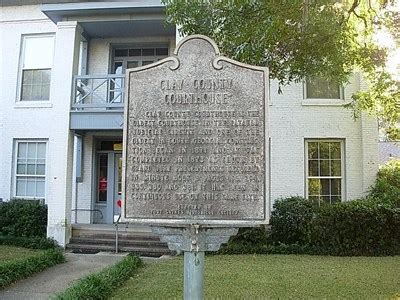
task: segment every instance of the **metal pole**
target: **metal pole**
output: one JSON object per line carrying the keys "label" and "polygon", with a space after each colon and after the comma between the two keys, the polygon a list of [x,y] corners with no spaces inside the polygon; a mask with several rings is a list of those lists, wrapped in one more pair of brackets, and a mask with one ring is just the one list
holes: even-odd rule
{"label": "metal pole", "polygon": [[204,297],[203,287],[204,279],[204,267],[205,255],[204,251],[185,251],[184,254],[184,300],[202,300]]}

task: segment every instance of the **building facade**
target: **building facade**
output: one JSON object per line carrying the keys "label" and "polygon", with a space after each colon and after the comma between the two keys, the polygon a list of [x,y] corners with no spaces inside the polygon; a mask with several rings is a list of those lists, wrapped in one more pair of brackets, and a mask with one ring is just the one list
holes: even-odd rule
{"label": "building facade", "polygon": [[[0,8],[1,67],[0,84],[0,96],[2,107],[0,114],[0,168],[2,176],[0,183],[0,198],[4,201],[14,198],[44,199],[49,209],[48,236],[55,238],[62,246],[67,244],[74,224],[112,224],[120,214],[118,202],[121,198],[121,168],[125,69],[149,64],[172,54],[179,36],[175,26],[165,24],[165,7],[156,0],[121,2],[46,1],[55,3],[45,4],[33,0],[28,1],[4,1],[5,5]],[[342,106],[351,100],[351,94],[364,87],[359,75],[354,75],[348,85],[341,87],[321,80],[298,83],[283,87],[282,93],[278,93],[278,83],[271,80],[269,105],[270,159],[269,181],[271,205],[277,198],[298,195],[318,201],[330,202],[346,201],[363,196],[373,183],[378,165],[378,132],[376,120],[365,115],[355,121],[350,111]]]}

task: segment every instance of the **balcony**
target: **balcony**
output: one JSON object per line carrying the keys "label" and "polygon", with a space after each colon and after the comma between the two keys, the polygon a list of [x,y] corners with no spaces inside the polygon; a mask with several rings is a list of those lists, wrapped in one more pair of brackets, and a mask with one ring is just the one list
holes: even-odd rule
{"label": "balcony", "polygon": [[123,128],[123,117],[124,101],[125,75],[119,74],[109,74],[105,75],[86,75],[74,77],[73,85],[71,109],[71,120],[70,129],[77,130],[117,130]]}

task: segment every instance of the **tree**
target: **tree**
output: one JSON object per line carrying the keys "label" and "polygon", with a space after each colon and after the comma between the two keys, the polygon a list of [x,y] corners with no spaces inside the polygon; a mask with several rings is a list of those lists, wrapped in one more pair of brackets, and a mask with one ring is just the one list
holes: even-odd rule
{"label": "tree", "polygon": [[167,9],[168,20],[178,25],[182,34],[204,34],[214,39],[224,54],[235,59],[246,63],[265,66],[269,68],[271,78],[279,80],[280,86],[314,77],[322,77],[343,84],[347,83],[351,74],[359,71],[368,82],[369,88],[354,95],[351,105],[355,118],[363,111],[376,114],[385,125],[393,129],[400,118],[400,96],[398,83],[385,70],[388,51],[374,40],[375,31],[387,28],[398,34],[395,15],[388,12],[388,8],[396,0],[344,0],[340,1],[328,0],[163,0]]}

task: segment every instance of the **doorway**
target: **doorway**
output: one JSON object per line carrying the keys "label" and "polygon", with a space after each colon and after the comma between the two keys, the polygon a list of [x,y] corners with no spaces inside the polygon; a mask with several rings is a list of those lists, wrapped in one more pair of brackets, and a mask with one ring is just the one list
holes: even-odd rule
{"label": "doorway", "polygon": [[117,221],[121,213],[120,202],[121,204],[122,190],[122,142],[118,141],[117,142],[111,141],[103,141],[99,143],[102,144],[106,143],[112,145],[112,148],[108,150],[98,150],[96,154],[96,163],[95,192],[94,210],[99,213],[94,214],[94,223],[103,224],[111,224]]}

